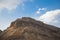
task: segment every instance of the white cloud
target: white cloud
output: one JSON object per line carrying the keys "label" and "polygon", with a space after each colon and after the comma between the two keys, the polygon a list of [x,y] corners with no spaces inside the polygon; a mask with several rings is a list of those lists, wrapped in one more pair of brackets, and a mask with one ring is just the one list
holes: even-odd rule
{"label": "white cloud", "polygon": [[15,9],[17,6],[17,5],[21,4],[27,0],[0,0],[0,9],[3,8],[7,8],[9,10]]}
{"label": "white cloud", "polygon": [[45,11],[47,9],[45,8],[39,8],[36,12],[36,14],[40,14],[42,12],[40,11]]}
{"label": "white cloud", "polygon": [[58,27],[60,27],[60,17],[59,19],[60,15],[60,10],[58,8],[57,10],[47,11],[46,13],[39,17],[39,20],[43,21],[45,23],[57,26]]}
{"label": "white cloud", "polygon": [[40,8],[37,10],[44,10],[45,12],[46,8]]}
{"label": "white cloud", "polygon": [[36,11],[36,14],[40,14],[40,11]]}

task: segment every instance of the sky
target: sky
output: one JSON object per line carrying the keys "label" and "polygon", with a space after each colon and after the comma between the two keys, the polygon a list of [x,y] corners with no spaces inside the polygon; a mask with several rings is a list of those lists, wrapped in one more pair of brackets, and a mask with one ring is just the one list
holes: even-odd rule
{"label": "sky", "polygon": [[6,27],[9,27],[12,21],[16,20],[17,18],[26,17],[30,17],[43,22],[47,24],[55,26],[60,28],[60,0],[0,0],[0,30],[4,30],[8,28]]}

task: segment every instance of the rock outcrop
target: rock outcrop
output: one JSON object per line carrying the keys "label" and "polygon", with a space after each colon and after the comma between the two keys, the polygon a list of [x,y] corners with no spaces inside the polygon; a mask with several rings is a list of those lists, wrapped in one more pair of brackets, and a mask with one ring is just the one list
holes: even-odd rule
{"label": "rock outcrop", "polygon": [[13,22],[11,23],[10,27],[8,27],[5,31],[4,30],[0,36],[0,40],[60,40],[60,28],[57,28],[57,27],[45,24],[44,23],[40,21],[36,21],[36,20],[28,17],[24,17],[20,19],[21,18],[19,18]]}

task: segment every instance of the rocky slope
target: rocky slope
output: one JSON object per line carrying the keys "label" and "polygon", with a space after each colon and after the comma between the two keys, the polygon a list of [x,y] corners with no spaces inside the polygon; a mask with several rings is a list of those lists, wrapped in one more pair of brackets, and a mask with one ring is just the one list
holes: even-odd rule
{"label": "rocky slope", "polygon": [[13,22],[11,23],[10,27],[9,27],[5,30],[4,30],[0,36],[0,40],[60,40],[60,28],[55,27],[50,25],[44,24],[43,22],[34,20],[34,19],[27,17],[22,17],[24,18],[19,18]]}

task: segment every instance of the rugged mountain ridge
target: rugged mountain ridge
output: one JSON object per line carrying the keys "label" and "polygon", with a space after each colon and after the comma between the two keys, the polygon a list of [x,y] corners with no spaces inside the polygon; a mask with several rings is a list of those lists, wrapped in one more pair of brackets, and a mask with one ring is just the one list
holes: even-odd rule
{"label": "rugged mountain ridge", "polygon": [[11,23],[10,27],[9,27],[4,31],[2,33],[0,37],[0,40],[60,40],[60,28],[55,27],[50,25],[44,24],[44,23],[40,21],[35,21],[37,20],[27,17],[22,17],[24,18],[19,18],[13,22]]}

